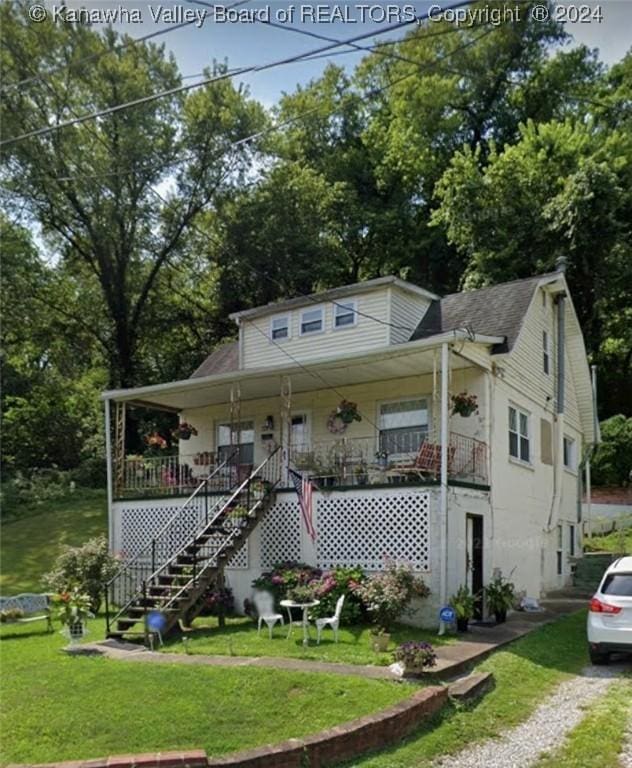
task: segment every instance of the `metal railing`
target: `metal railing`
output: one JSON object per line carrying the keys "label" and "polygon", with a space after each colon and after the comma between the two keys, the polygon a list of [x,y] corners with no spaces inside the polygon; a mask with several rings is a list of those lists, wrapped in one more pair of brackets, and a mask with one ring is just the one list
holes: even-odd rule
{"label": "metal railing", "polygon": [[[110,623],[115,621],[125,610],[133,600],[139,597],[140,585],[178,550],[203,525],[207,523],[237,482],[238,470],[232,462],[237,455],[235,451],[203,479],[177,512],[152,536],[148,543],[123,564],[111,580],[107,582],[105,592],[107,630],[110,631]],[[110,613],[116,607],[116,614],[111,618]]]}
{"label": "metal railing", "polygon": [[153,457],[129,456],[123,459],[122,484],[116,490],[118,496],[176,495],[186,493],[197,487],[199,483],[212,474],[218,466],[222,466],[224,462],[218,463],[214,453],[210,451],[193,454],[184,454]]}
{"label": "metal railing", "polygon": [[[440,469],[440,440],[424,429],[403,431],[399,434],[388,433],[364,438],[341,438],[291,446],[290,453],[290,462],[293,467],[314,477],[323,486],[369,485],[389,481],[397,476],[398,472],[429,476],[439,475]],[[486,442],[454,432],[449,432],[448,473],[449,478],[486,484],[488,479],[488,450]]]}

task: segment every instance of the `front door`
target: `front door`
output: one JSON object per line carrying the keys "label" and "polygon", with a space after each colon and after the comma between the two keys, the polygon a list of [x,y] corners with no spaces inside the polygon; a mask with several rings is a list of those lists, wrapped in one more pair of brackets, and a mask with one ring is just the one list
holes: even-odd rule
{"label": "front door", "polygon": [[472,593],[477,596],[475,611],[475,619],[482,619],[483,603],[482,591],[483,587],[483,516],[467,514],[466,519],[466,583]]}

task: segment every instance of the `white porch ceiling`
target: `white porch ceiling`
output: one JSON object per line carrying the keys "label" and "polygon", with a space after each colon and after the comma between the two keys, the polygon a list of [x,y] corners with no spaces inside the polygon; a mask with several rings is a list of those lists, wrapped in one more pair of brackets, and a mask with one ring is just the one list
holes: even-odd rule
{"label": "white porch ceiling", "polygon": [[[308,362],[298,365],[279,366],[230,372],[222,374],[133,389],[104,392],[103,399],[181,410],[229,402],[231,387],[239,382],[242,401],[276,396],[280,395],[282,378],[289,375],[294,393],[342,387],[390,379],[431,374],[435,368],[440,369],[439,343],[434,338],[432,345],[423,340],[382,348],[371,353],[349,354],[342,358]],[[495,337],[474,342],[458,342],[459,351],[465,356],[468,346],[480,347],[499,342]],[[450,365],[452,369],[471,367],[474,363],[463,356],[451,354]],[[454,344],[454,336],[450,333],[449,340]]]}

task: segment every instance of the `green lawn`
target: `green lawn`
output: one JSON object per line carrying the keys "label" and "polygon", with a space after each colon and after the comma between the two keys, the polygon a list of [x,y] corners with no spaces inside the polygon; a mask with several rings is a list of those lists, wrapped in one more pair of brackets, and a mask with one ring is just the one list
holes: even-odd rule
{"label": "green lawn", "polygon": [[496,682],[496,688],[474,707],[448,706],[402,745],[353,762],[354,768],[428,768],[438,756],[459,751],[469,744],[496,736],[526,719],[543,699],[562,681],[579,670],[588,663],[585,636],[585,612],[582,611],[539,629],[494,654],[477,667],[477,671],[493,671]]}
{"label": "green lawn", "polygon": [[628,719],[632,714],[632,680],[621,680],[610,688],[607,694],[597,702],[589,707],[583,720],[570,733],[559,749],[543,757],[537,764],[537,768],[620,768],[620,763],[618,757],[623,745],[624,733]]}
{"label": "green lawn", "polygon": [[[262,627],[261,636],[257,635],[256,625],[251,619],[243,618],[228,619],[226,627],[222,629],[218,628],[216,618],[199,618],[193,624],[200,629],[191,633],[185,646],[179,638],[166,643],[164,650],[171,652],[189,652],[194,654],[289,657],[339,663],[364,664],[384,666],[392,663],[392,651],[398,644],[408,640],[424,640],[435,645],[455,642],[454,638],[438,637],[435,633],[401,625],[394,627],[388,652],[378,654],[370,647],[369,628],[365,626],[340,627],[338,644],[334,643],[332,630],[325,628],[320,646],[314,642],[306,649],[302,644],[302,626],[295,624],[292,636],[287,638],[288,627],[277,624],[273,632],[273,639],[269,639],[267,627]],[[310,630],[311,638],[315,641],[316,629],[312,626]]]}
{"label": "green lawn", "polygon": [[[382,709],[411,694],[412,686],[352,677],[249,668],[245,669],[194,667],[171,664],[140,664],[110,660],[100,657],[69,657],[59,651],[66,641],[58,633],[48,634],[38,626],[4,627],[0,632],[0,648],[3,670],[0,763],[50,761],[98,757],[103,755],[184,748],[204,748],[211,756],[300,736]],[[94,620],[90,627],[93,638],[103,636],[103,622]]]}
{"label": "green lawn", "polygon": [[49,570],[62,545],[79,545],[95,535],[107,533],[107,509],[105,491],[79,488],[75,493],[62,500],[48,501],[38,505],[32,505],[21,511],[20,517],[3,523],[1,527],[1,556],[0,593],[4,596],[27,591],[42,592],[41,576]]}

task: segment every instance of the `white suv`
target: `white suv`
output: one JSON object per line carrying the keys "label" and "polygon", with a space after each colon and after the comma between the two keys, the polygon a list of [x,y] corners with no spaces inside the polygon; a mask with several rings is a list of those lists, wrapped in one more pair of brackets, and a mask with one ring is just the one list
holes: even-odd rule
{"label": "white suv", "polygon": [[623,652],[632,653],[632,556],[627,556],[619,559],[610,565],[603,577],[599,587],[590,603],[587,624],[587,632],[591,662],[595,664],[608,663],[610,652]]}

